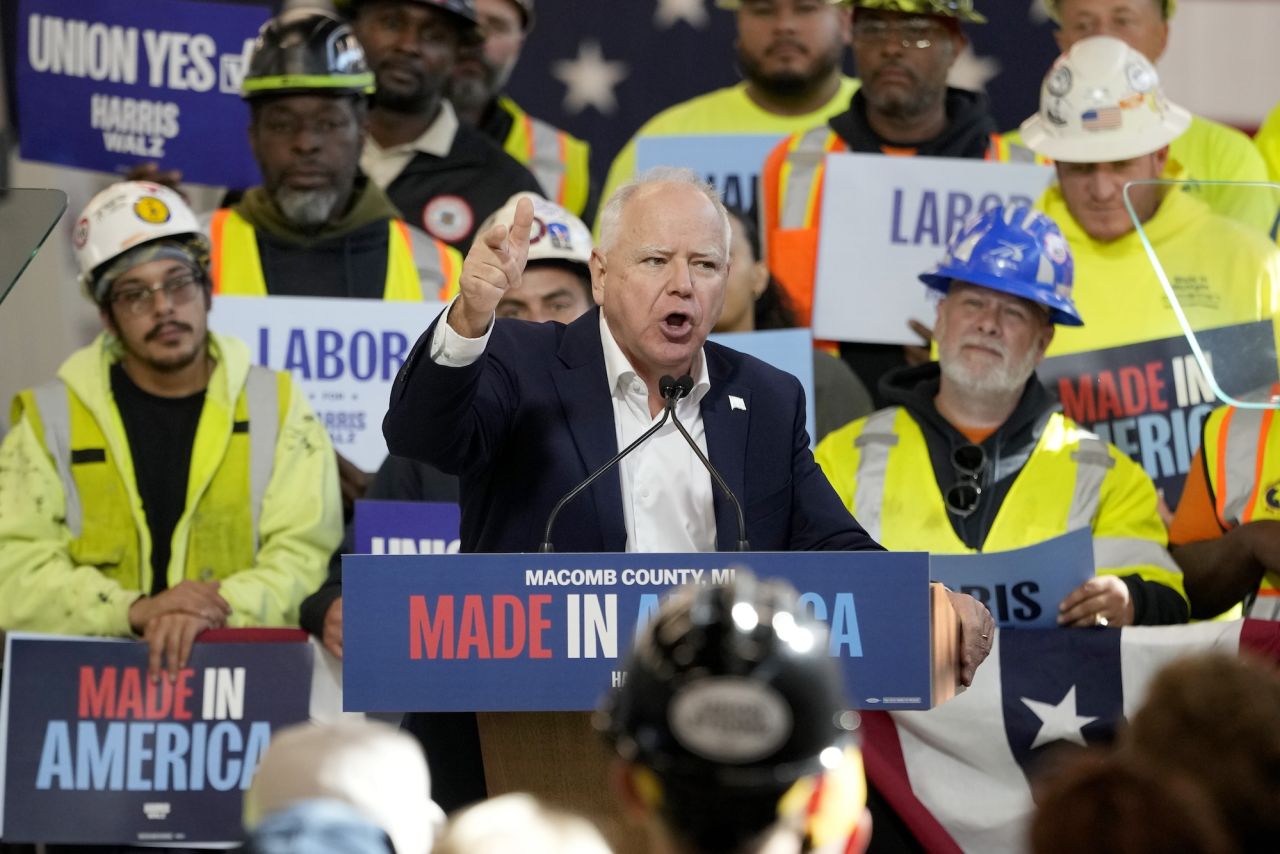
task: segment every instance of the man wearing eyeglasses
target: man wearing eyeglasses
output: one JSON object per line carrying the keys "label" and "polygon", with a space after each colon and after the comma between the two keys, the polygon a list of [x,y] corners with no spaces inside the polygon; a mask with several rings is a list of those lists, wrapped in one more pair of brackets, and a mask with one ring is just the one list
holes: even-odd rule
{"label": "man wearing eyeglasses", "polygon": [[[823,159],[830,152],[879,153],[894,156],[925,156],[1034,161],[1031,151],[1002,144],[984,95],[947,86],[948,73],[968,44],[960,25],[986,23],[969,0],[853,0],[852,47],[862,86],[853,96],[849,108],[824,124],[793,135],[773,149],[764,166],[762,183],[767,265],[786,290],[801,326],[810,323],[821,218]],[[906,362],[901,346],[858,344],[841,346],[843,354],[874,395],[881,374]]]}
{"label": "man wearing eyeglasses", "polygon": [[50,383],[22,392],[14,402],[11,431],[0,446],[0,629],[143,638],[150,646],[150,673],[176,676],[200,631],[221,626],[296,626],[299,604],[324,578],[329,555],[342,537],[336,458],[326,432],[288,375],[253,366],[245,344],[207,331],[211,289],[208,273],[209,247],[194,216],[177,193],[156,183],[128,182],[111,186],[92,199],[77,221],[73,237],[84,289],[99,309],[105,330],[94,343],[70,356]]}
{"label": "man wearing eyeglasses", "polygon": [[1071,626],[1185,623],[1189,611],[1181,574],[1168,553],[1154,486],[1141,468],[1120,451],[1068,420],[1034,374],[1058,327],[1084,324],[1072,300],[1073,263],[1067,243],[1053,220],[1026,207],[996,207],[975,217],[957,232],[941,265],[920,280],[943,295],[938,307],[935,331],[939,362],[902,369],[885,377],[884,390],[892,405],[834,432],[821,442],[815,455],[840,497],[873,537],[890,549],[916,549],[939,553],[1013,550],[1086,526],[1093,532],[1096,575],[1071,593],[1059,606],[1058,623]]}

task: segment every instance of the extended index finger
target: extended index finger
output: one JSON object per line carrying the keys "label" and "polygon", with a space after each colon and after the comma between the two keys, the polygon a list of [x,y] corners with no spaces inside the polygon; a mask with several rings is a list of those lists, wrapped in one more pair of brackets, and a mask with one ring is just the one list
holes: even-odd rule
{"label": "extended index finger", "polygon": [[532,202],[526,197],[519,200],[517,204],[514,217],[509,234],[509,239],[513,252],[517,252],[522,249],[527,249],[530,240],[534,214]]}

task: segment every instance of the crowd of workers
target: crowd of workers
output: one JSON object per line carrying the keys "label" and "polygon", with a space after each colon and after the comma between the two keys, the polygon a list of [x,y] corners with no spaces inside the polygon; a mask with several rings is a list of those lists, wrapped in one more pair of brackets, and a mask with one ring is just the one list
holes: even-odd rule
{"label": "crowd of workers", "polygon": [[[351,505],[359,498],[461,501],[463,551],[535,551],[549,502],[590,470],[551,469],[543,458],[604,418],[600,462],[643,432],[664,410],[657,374],[688,366],[696,385],[678,410],[704,452],[729,442],[713,403],[728,383],[745,383],[787,416],[777,424],[753,413],[749,473],[737,477],[754,547],[989,552],[1018,549],[1085,527],[1092,532],[1096,575],[1058,603],[1060,625],[1123,627],[1280,612],[1280,425],[1272,409],[1224,405],[1205,417],[1181,501],[1170,509],[1132,455],[1073,421],[1035,373],[1045,356],[1102,351],[1178,335],[1280,317],[1279,193],[1244,193],[1204,182],[1280,180],[1280,107],[1253,139],[1182,109],[1164,94],[1156,70],[1176,9],[1174,0],[1049,0],[1063,54],[1044,75],[1037,114],[1002,135],[983,95],[947,86],[948,73],[984,17],[971,0],[724,0],[737,18],[741,83],[666,109],[640,128],[600,184],[589,175],[587,144],[524,112],[503,90],[536,23],[534,0],[352,0],[331,11],[295,7],[264,24],[243,79],[250,145],[264,181],[199,217],[159,168],[103,189],[73,221],[80,286],[99,311],[104,331],[46,382],[17,395],[0,452],[0,630],[143,638],[156,674],[182,669],[199,634],[210,627],[301,626],[343,656],[341,555],[352,550]],[[616,787],[664,851],[856,850],[869,839],[860,761],[829,660],[801,655],[776,618],[755,632],[734,624],[741,606],[804,623],[792,591],[745,578],[738,586],[680,593],[640,637],[626,690],[610,700],[600,725],[622,760]],[[846,152],[1052,164],[1056,179],[1035,206],[1000,204],[968,219],[920,281],[938,300],[920,348],[849,342],[814,348],[815,452],[789,413],[804,397],[774,371],[705,343],[707,334],[809,325],[813,306],[827,154]],[[208,313],[222,294],[449,302],[402,369],[385,430],[392,454],[374,475],[341,456],[290,375],[254,366],[244,343],[208,330]],[[717,495],[681,437],[667,430],[614,474],[598,520],[562,536],[582,550],[706,551],[733,541]],[[789,740],[746,766],[690,748],[666,710],[685,681],[734,676],[789,708]],[[712,189],[678,169],[636,175],[636,141],[707,133],[779,136],[762,167],[759,213],[725,209]],[[474,723],[468,716],[410,715],[406,727],[426,749],[435,800],[451,811],[486,797]],[[1150,795],[1155,767],[1106,757],[1063,775],[1049,802],[1068,812],[1072,787]],[[972,597],[950,594],[961,623],[965,683],[990,649],[991,617]],[[597,850],[598,841],[568,818],[522,802],[504,808],[548,827],[546,850]],[[298,763],[360,744],[399,757],[403,735],[354,731],[323,744],[279,744]],[[1205,813],[1203,850],[1233,850],[1229,820],[1190,782],[1175,795]],[[262,851],[301,850],[277,846],[309,813],[260,822]],[[263,789],[316,771],[264,764]],[[1050,816],[1036,825],[1036,850],[1054,850]],[[563,382],[543,361],[593,368]],[[1250,401],[1276,401],[1280,385],[1253,389]],[[842,74],[849,47],[860,79]],[[337,827],[352,816],[317,810]]]}

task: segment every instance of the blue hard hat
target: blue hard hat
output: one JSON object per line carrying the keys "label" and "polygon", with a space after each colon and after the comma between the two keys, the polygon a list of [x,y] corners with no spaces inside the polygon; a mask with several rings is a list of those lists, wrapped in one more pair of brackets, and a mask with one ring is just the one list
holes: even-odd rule
{"label": "blue hard hat", "polygon": [[953,236],[946,255],[933,271],[918,276],[925,285],[946,294],[954,279],[1021,297],[1048,308],[1051,322],[1059,325],[1082,326],[1083,321],[1071,298],[1074,264],[1068,245],[1056,223],[1045,214],[1024,205],[1001,205],[972,216]]}

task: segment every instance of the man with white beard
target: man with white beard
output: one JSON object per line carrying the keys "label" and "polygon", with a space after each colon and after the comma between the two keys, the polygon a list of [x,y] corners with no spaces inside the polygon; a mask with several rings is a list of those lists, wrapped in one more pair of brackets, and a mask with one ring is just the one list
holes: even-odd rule
{"label": "man with white beard", "polygon": [[892,405],[831,433],[819,444],[815,457],[844,502],[871,535],[890,550],[926,550],[932,553],[995,552],[1023,548],[1085,526],[1092,530],[1096,574],[1059,603],[1057,622],[1069,626],[1114,626],[1186,622],[1189,613],[1181,574],[1166,549],[1166,532],[1157,510],[1157,494],[1147,475],[1121,451],[1071,422],[1034,374],[1059,325],[1084,325],[1072,299],[1073,261],[1067,244],[1054,221],[1029,207],[996,207],[972,218],[955,235],[941,264],[920,279],[941,296],[935,332],[939,362],[890,372],[881,383],[881,393]]}

